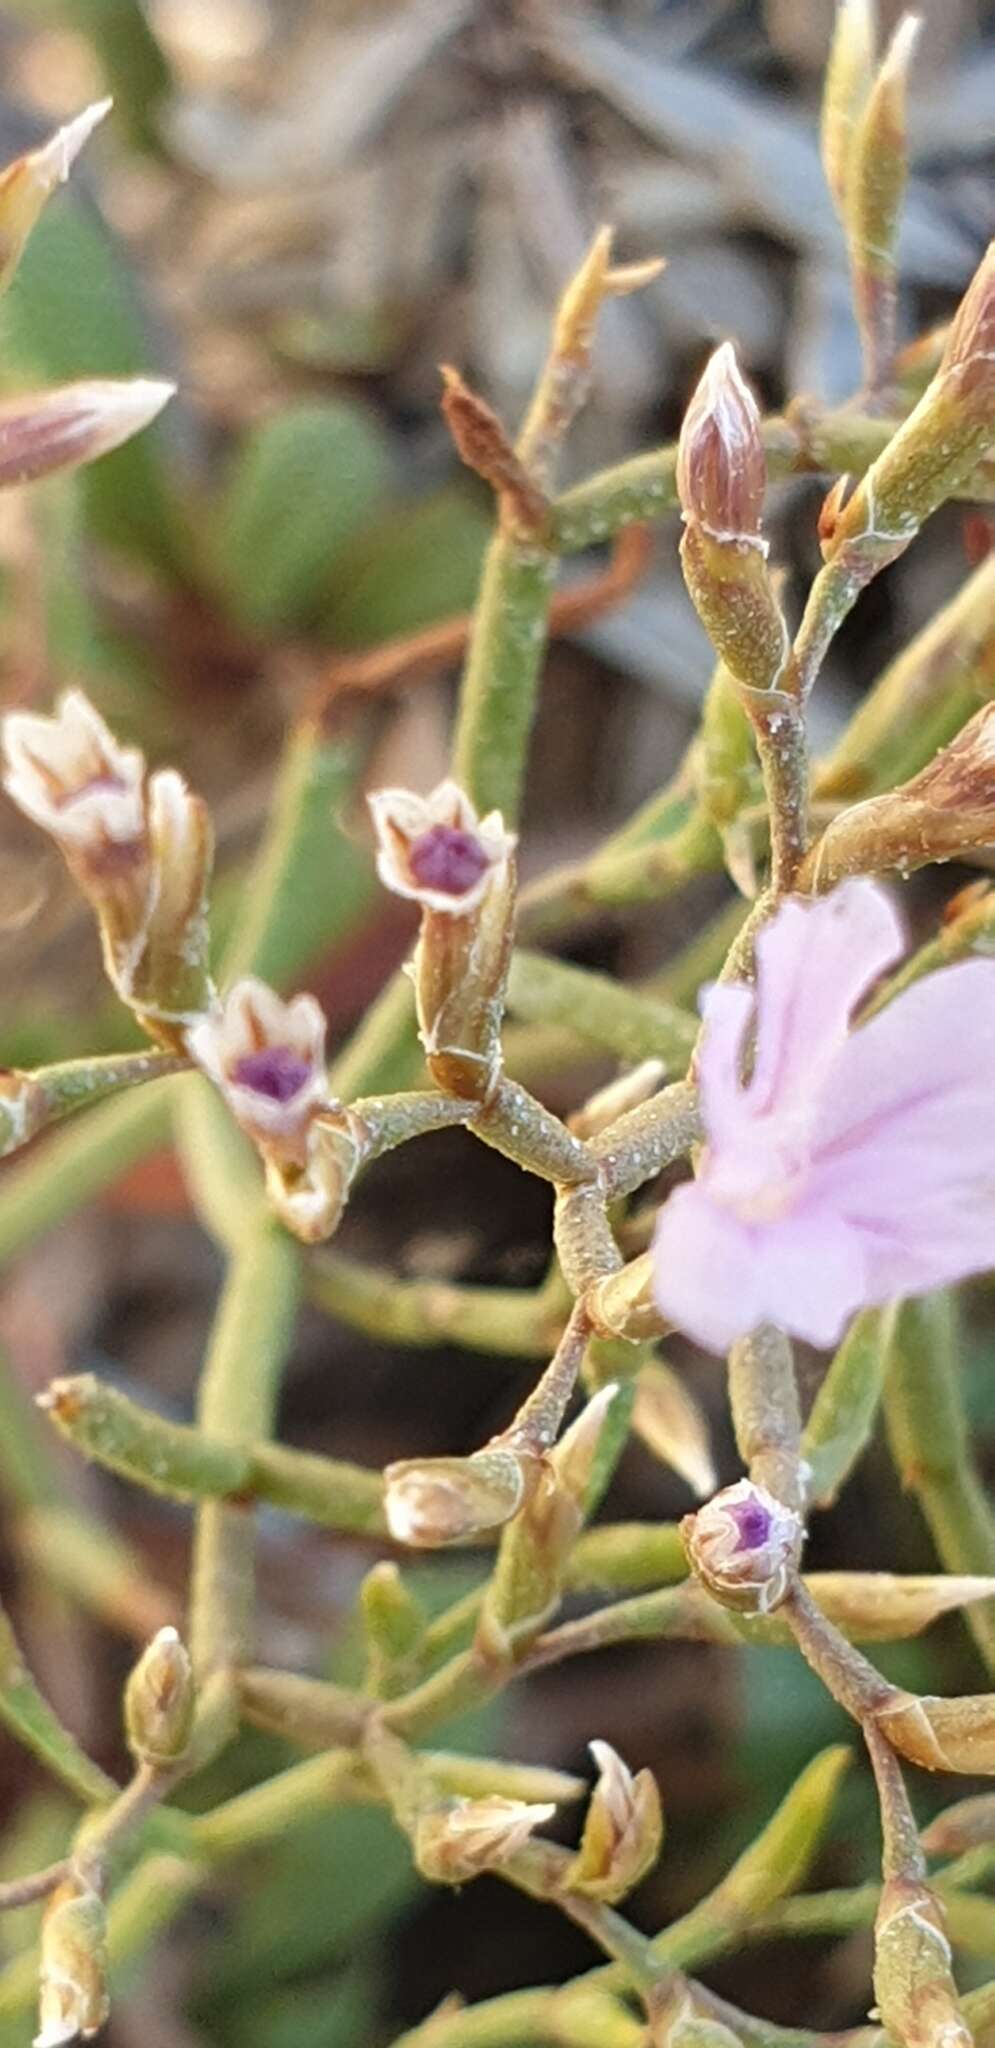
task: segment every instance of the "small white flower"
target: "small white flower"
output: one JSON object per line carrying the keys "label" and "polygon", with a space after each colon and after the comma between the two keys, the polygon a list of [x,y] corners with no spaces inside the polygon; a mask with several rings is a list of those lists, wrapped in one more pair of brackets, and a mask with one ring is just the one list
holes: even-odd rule
{"label": "small white flower", "polygon": [[192,1057],[223,1094],[236,1119],[261,1147],[305,1159],[309,1127],[316,1111],[328,1101],[325,1055],[326,1019],[315,998],[302,993],[286,1003],[262,981],[248,976],[231,987],[217,1013],[205,1015],[190,1029],[186,1040]]}
{"label": "small white flower", "polygon": [[3,720],[2,741],[5,763],[4,786],[15,804],[62,845],[67,853],[93,854],[103,849],[141,845],[145,839],[144,760],[139,749],[119,745],[83,692],[76,689],[63,694],[54,717],[18,712],[11,713]]}
{"label": "small white flower", "polygon": [[505,866],[516,845],[515,835],[507,832],[498,810],[479,821],[473,804],[455,782],[445,781],[424,798],[404,789],[390,788],[376,792],[368,799],[378,840],[377,872],[387,888],[434,911],[455,916],[465,915],[479,906],[495,872]]}

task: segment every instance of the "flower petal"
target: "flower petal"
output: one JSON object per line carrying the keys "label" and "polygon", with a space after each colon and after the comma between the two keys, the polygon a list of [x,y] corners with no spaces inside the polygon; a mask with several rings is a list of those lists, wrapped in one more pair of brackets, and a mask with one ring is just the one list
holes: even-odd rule
{"label": "flower petal", "polygon": [[862,1213],[898,1218],[920,1195],[986,1187],[995,1182],[995,963],[978,960],[947,968],[917,983],[840,1047],[813,1130],[812,1190],[823,1200],[831,1196],[840,1208],[850,1208],[848,1193],[858,1200]]}
{"label": "flower petal", "polygon": [[823,1348],[837,1342],[850,1316],[867,1300],[867,1263],[860,1233],[836,1216],[809,1206],[773,1221],[747,1224],[710,1197],[706,1179],[677,1189],[661,1210],[654,1243],[654,1297],[662,1313],[707,1350],[724,1351],[763,1322],[773,1322],[790,1334]]}
{"label": "flower petal", "polygon": [[850,1014],[881,972],[901,956],[905,943],[902,925],[889,895],[876,883],[861,877],[845,882],[826,897],[810,902],[786,901],[757,938],[758,1031],[756,1065],[747,1091],[754,1115],[774,1107],[788,1109],[794,1097],[811,1097],[845,1034]]}
{"label": "flower petal", "polygon": [[660,1210],[654,1240],[654,1298],[659,1309],[674,1325],[708,1350],[722,1352],[763,1318],[753,1230],[710,1199],[701,1181],[676,1188]]}
{"label": "flower petal", "polygon": [[697,1062],[704,1123],[711,1145],[718,1147],[733,1143],[754,1120],[740,1077],[745,1038],[755,1006],[755,992],[748,986],[737,983],[715,983],[706,991],[701,1005],[704,1028]]}

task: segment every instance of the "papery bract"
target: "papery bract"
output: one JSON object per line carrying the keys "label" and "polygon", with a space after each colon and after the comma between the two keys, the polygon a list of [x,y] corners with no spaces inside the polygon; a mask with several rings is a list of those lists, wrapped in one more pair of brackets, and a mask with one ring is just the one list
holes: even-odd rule
{"label": "papery bract", "polygon": [[[676,1190],[660,1212],[655,1242],[655,1294],[662,1313],[709,1349],[722,1350],[765,1320],[823,1347],[835,1344],[856,1309],[943,1286],[995,1264],[995,964],[979,960],[956,965],[918,982],[864,1027],[849,1033],[850,1016],[877,978],[903,952],[903,928],[887,893],[867,879],[857,879],[818,902],[787,901],[757,938],[757,991],[738,984],[717,985],[707,994],[700,1076],[706,1141],[696,1181]],[[741,1067],[755,1010],[757,1052],[750,1080],[742,1084]]]}

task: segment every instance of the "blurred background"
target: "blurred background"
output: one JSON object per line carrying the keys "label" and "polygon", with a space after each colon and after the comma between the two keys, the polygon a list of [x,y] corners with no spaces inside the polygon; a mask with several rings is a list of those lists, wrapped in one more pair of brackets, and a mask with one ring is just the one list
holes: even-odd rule
{"label": "blurred background", "polygon": [[[600,220],[614,221],[622,259],[664,253],[669,267],[648,291],[606,309],[593,396],[569,446],[570,477],[670,438],[708,350],[729,335],[767,407],[801,391],[838,402],[860,382],[842,246],[819,168],[815,128],[832,1],[825,0],[47,0],[0,4],[0,154],[6,161],[106,91],[116,107],[38,229],[0,316],[0,376],[10,390],[77,376],[151,371],[176,377],[180,394],[154,429],[91,470],[0,501],[0,651],[4,703],[48,706],[61,685],[80,681],[120,734],[179,766],[212,801],[220,844],[219,923],[230,917],[267,808],[282,735],[307,696],[344,658],[470,606],[490,516],[486,495],[458,464],[438,410],[440,360],[453,361],[514,426],[541,361],[555,298]],[[385,1818],[356,1810],[304,1824],[189,1908],[116,2005],[111,2038],[149,2048],[379,2048],[456,1986],[469,1999],[578,1972],[592,1959],[581,1934],[487,1878],[458,1895],[428,1891]],[[592,1734],[657,1772],[668,1814],[668,1847],[634,1905],[639,1924],[656,1928],[713,1882],[841,1717],[793,1653],[658,1645],[575,1662],[532,1681],[452,1739],[581,1771]],[[15,1403],[60,1371],[92,1369],[185,1420],[219,1275],[216,1255],[190,1216],[178,1170],[163,1154],[21,1261],[0,1297],[0,1330]],[[696,719],[711,659],[679,579],[673,516],[656,530],[646,575],[624,604],[552,647],[528,785],[524,872],[579,855],[669,777]],[[147,1597],[109,1628],[51,1583],[25,1470],[0,1446],[6,1500],[3,1587],[33,1667],[83,1744],[109,1769],[123,1769],[117,1698],[137,1637],[183,1610],[190,1518],[48,1448],[62,1489],[111,1520],[148,1563]],[[914,79],[901,324],[908,337],[949,312],[995,227],[990,163],[995,14],[979,0],[928,0]],[[474,1446],[507,1419],[522,1383],[518,1366],[466,1353],[393,1350],[308,1310],[280,1416],[287,1440],[365,1462]],[[485,1149],[451,1134],[405,1150],[370,1174],[348,1212],[344,1248],[399,1272],[532,1286],[550,1242],[545,1190]],[[130,1044],[128,1020],[104,991],[92,927],[54,855],[7,805],[0,810],[0,1061],[22,1064]],[[266,1660],[312,1671],[353,1672],[348,1614],[371,1551],[263,1513],[261,1645]],[[836,649],[814,713],[818,738],[831,736],[870,679],[960,581],[977,539],[956,508],[862,602]],[[412,940],[405,908],[376,890],[358,788],[334,905],[318,911],[308,975],[341,1042]],[[847,1942],[753,1951],[712,1973],[716,1987],[777,2019],[828,2027],[862,2018],[870,1944]],[[455,673],[446,666],[340,715],[354,724],[365,780],[430,786],[444,770]],[[931,1569],[929,1539],[877,1446],[813,1541],[814,1564]],[[577,931],[566,955],[628,978],[651,973],[726,897],[707,881],[677,899]],[[0,1739],[1,1877],[44,1863],[64,1845],[73,1811],[6,1737]],[[982,1673],[962,1624],[954,1620],[880,1662],[921,1690],[979,1690]],[[815,569],[819,483],[799,481],[774,493],[772,540],[795,599]],[[818,1873],[830,1885],[871,1876],[876,1852],[873,1799],[856,1773]],[[608,1499],[611,1518],[672,1517],[692,1504],[681,1480],[633,1446]],[[965,1366],[981,1457],[995,1433],[991,1340],[981,1303]],[[206,1803],[287,1759],[277,1742],[248,1736],[195,1792]],[[673,1348],[712,1418],[721,1475],[735,1473],[718,1372]],[[425,1600],[440,1606],[476,1575],[472,1562],[451,1559],[415,1569]],[[608,1072],[580,1058],[545,1091],[565,1111]],[[30,1911],[0,1920],[0,1953],[30,1940]]]}

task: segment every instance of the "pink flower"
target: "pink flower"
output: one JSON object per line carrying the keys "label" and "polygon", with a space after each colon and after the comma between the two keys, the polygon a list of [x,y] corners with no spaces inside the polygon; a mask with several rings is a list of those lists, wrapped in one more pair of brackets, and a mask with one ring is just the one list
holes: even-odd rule
{"label": "pink flower", "polygon": [[[849,1034],[850,1017],[880,975],[904,950],[903,928],[888,895],[872,881],[856,878],[817,902],[787,901],[757,939],[757,988],[716,984],[705,997],[700,1079],[706,1140],[696,1181],[676,1189],[660,1213],[655,1242],[655,1298],[663,1314],[707,1348],[720,1351],[765,1321],[824,1348],[835,1344],[856,1309],[947,1285],[995,1264],[995,964],[980,960],[955,965],[917,982],[865,1026]],[[755,1013],[756,1055],[751,1079],[743,1086],[740,1068]]]}

